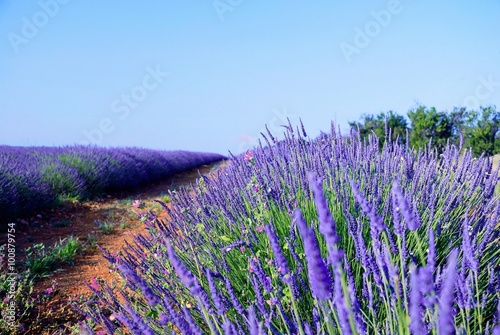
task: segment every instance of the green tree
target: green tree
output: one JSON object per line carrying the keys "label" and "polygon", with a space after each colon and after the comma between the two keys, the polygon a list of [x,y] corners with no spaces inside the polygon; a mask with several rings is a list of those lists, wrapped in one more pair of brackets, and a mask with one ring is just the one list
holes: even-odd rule
{"label": "green tree", "polygon": [[462,136],[465,140],[465,134],[467,131],[467,121],[469,116],[469,112],[467,111],[465,107],[454,107],[452,111],[449,114],[449,118],[451,123],[452,131],[452,138],[451,143],[458,145],[460,144],[460,139]]}
{"label": "green tree", "polygon": [[438,112],[434,107],[428,108],[424,106],[419,106],[418,108],[409,111],[408,114],[411,124],[410,141],[410,145],[415,148],[422,148],[428,145],[432,139],[432,144],[440,153],[449,140],[452,139],[453,131],[453,125],[448,114],[444,112]]}
{"label": "green tree", "polygon": [[379,113],[377,116],[364,114],[361,118],[361,122],[349,122],[350,128],[359,129],[360,135],[362,139],[366,138],[373,133],[380,139],[381,146],[384,142],[384,139],[389,135],[385,132],[390,130],[390,132],[392,141],[396,141],[401,144],[405,144],[406,140],[406,135],[408,128],[408,124],[405,117],[392,111]]}
{"label": "green tree", "polygon": [[477,156],[481,155],[483,152],[488,155],[492,155],[500,153],[500,112],[496,110],[496,106],[492,106],[488,107],[481,107],[479,111],[473,111],[469,113],[467,122],[466,135],[467,140],[466,145],[472,148],[473,154]]}

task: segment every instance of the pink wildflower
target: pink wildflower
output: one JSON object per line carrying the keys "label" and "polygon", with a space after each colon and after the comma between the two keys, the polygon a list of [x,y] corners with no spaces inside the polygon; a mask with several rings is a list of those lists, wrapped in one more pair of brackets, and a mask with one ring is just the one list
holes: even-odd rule
{"label": "pink wildflower", "polygon": [[100,285],[99,284],[95,278],[92,278],[91,281],[90,285],[93,289],[98,290],[100,289]]}
{"label": "pink wildflower", "polygon": [[244,161],[247,162],[253,159],[253,152],[249,151],[244,155]]}

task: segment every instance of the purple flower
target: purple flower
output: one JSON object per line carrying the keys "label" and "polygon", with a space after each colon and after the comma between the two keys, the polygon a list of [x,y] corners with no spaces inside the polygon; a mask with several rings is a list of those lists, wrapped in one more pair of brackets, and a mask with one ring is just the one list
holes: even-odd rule
{"label": "purple flower", "polygon": [[137,274],[135,270],[133,270],[128,264],[122,261],[117,262],[117,266],[121,273],[128,278],[136,285],[140,288],[144,296],[147,300],[149,305],[153,306],[159,303],[159,298],[152,290],[145,280]]}
{"label": "purple flower", "polygon": [[255,311],[254,306],[250,306],[248,310],[248,327],[250,335],[260,335],[261,333],[259,322],[255,313]]}
{"label": "purple flower", "polygon": [[394,180],[392,189],[393,195],[396,199],[396,202],[398,206],[399,210],[402,214],[408,227],[411,231],[418,229],[421,223],[416,214],[414,214],[413,210],[408,201],[403,194],[403,193],[396,180]]}
{"label": "purple flower", "polygon": [[267,293],[272,291],[272,286],[271,286],[269,277],[266,275],[262,268],[260,264],[260,262],[256,257],[255,259],[249,258],[249,262],[251,271],[255,273],[257,278]]}
{"label": "purple flower", "polygon": [[167,241],[167,250],[171,263],[180,279],[186,288],[188,288],[190,292],[193,297],[199,297],[203,307],[207,309],[209,313],[212,313],[212,309],[210,305],[208,297],[201,286],[199,282],[193,275],[184,265],[181,261],[177,256],[170,242],[171,241]]}
{"label": "purple flower", "polygon": [[307,225],[300,210],[296,209],[294,212],[294,219],[299,228],[304,245],[304,250],[308,266],[308,276],[313,296],[319,300],[329,299],[332,295],[332,280],[328,269],[323,261],[315,234]]}
{"label": "purple flower", "polygon": [[206,273],[209,286],[212,297],[212,299],[219,315],[223,315],[227,309],[225,305],[224,301],[218,291],[216,286],[212,275],[209,269],[206,269]]}
{"label": "purple flower", "polygon": [[190,330],[191,330],[191,334],[195,335],[199,335],[203,334],[202,330],[200,329],[198,325],[194,320],[189,311],[187,308],[188,307],[183,306],[183,313],[186,321]]}
{"label": "purple flower", "polygon": [[190,271],[186,268],[182,262],[177,256],[170,242],[171,241],[167,241],[167,249],[168,255],[172,265],[185,287],[189,289],[194,296],[197,292],[199,284],[196,279]]}
{"label": "purple flower", "polygon": [[360,191],[357,185],[350,178],[350,183],[356,200],[359,204],[364,214],[370,218],[370,229],[372,237],[375,241],[377,241],[379,233],[387,228],[383,222],[382,218],[377,214],[375,207],[370,204]]}
{"label": "purple flower", "polygon": [[469,221],[468,215],[466,215],[463,225],[462,244],[462,249],[464,256],[464,263],[468,265],[474,272],[478,272],[478,262],[475,257],[473,248],[472,248],[468,221]]}
{"label": "purple flower", "polygon": [[287,275],[290,271],[288,265],[288,263],[282,251],[280,246],[279,239],[276,234],[273,227],[270,225],[266,225],[265,227],[270,243],[272,249],[275,257],[275,265],[282,277]]}
{"label": "purple flower", "polygon": [[341,241],[336,231],[336,224],[331,214],[323,192],[322,186],[319,180],[315,179],[313,173],[309,171],[308,175],[308,179],[313,191],[314,199],[317,210],[319,222],[319,230],[325,237],[331,259],[332,264],[337,264],[343,258],[343,254],[341,250],[339,250],[337,244]]}
{"label": "purple flower", "polygon": [[458,250],[454,248],[448,257],[444,281],[442,284],[439,300],[438,325],[438,333],[441,335],[455,334],[455,327],[453,306],[455,285],[457,274],[457,262]]}
{"label": "purple flower", "polygon": [[313,332],[310,325],[308,324],[310,323],[305,322],[303,325],[304,331],[306,335],[313,335]]}
{"label": "purple flower", "polygon": [[342,274],[340,268],[340,263],[335,268],[335,273],[334,280],[335,288],[334,301],[339,320],[341,330],[342,334],[348,335],[352,334],[350,326],[349,313],[349,309],[346,304],[341,281],[342,279]]}
{"label": "purple flower", "polygon": [[433,230],[429,227],[429,249],[427,259],[427,265],[424,267],[419,269],[419,276],[418,274],[420,291],[423,297],[423,303],[425,307],[430,308],[437,302],[436,296],[434,294],[435,287],[434,281],[433,274],[435,267],[436,248],[435,247],[434,234]]}
{"label": "purple flower", "polygon": [[409,307],[410,321],[410,328],[413,334],[418,335],[427,333],[423,320],[422,295],[422,293],[419,287],[420,274],[417,268],[412,264],[410,267],[410,303]]}
{"label": "purple flower", "polygon": [[257,279],[255,279],[255,276],[250,276],[250,282],[256,296],[256,304],[259,311],[262,316],[267,316],[268,312],[265,305],[265,300],[260,289],[260,287],[259,283]]}
{"label": "purple flower", "polygon": [[229,279],[225,276],[224,277],[225,285],[231,301],[236,311],[241,315],[245,315],[245,310],[236,296],[236,295]]}
{"label": "purple flower", "polygon": [[124,308],[131,317],[130,319],[121,313],[116,313],[114,314],[117,320],[119,320],[123,325],[127,327],[131,334],[136,335],[154,335],[154,332],[149,325],[145,322],[147,319],[141,317],[132,309],[128,303],[124,304]]}
{"label": "purple flower", "polygon": [[233,325],[230,321],[226,321],[223,323],[224,335],[231,335],[235,334],[233,330]]}

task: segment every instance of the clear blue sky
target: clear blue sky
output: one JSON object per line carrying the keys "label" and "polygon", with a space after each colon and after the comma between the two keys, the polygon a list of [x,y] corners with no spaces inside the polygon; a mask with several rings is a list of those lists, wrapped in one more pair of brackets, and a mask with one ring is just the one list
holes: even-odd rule
{"label": "clear blue sky", "polygon": [[345,130],[349,121],[358,120],[361,114],[393,110],[403,114],[420,103],[446,111],[455,106],[500,105],[500,1],[296,1],[285,2],[224,0],[192,1],[101,1],[55,0],[27,1],[2,0],[0,4],[0,144],[17,145],[62,145],[89,142],[103,146],[139,146],[152,148],[239,153],[253,144],[266,123],[278,135],[283,116],[289,116],[295,125],[301,117],[312,137],[329,128],[330,121],[335,120]]}

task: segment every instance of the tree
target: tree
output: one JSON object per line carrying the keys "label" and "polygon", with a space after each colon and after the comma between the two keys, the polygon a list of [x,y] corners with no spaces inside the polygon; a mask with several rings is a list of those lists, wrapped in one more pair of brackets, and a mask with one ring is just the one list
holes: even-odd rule
{"label": "tree", "polygon": [[410,145],[417,149],[427,146],[431,140],[434,147],[441,153],[448,140],[452,139],[453,131],[453,125],[448,115],[444,112],[437,112],[434,107],[430,108],[423,106],[419,106],[419,107],[408,112],[408,116],[411,122]]}
{"label": "tree", "polygon": [[469,116],[469,112],[467,111],[465,107],[454,107],[454,109],[450,112],[449,117],[451,123],[452,131],[452,138],[451,143],[459,146],[461,137],[465,137],[465,135],[467,128],[467,120]]}
{"label": "tree", "polygon": [[473,154],[476,156],[480,156],[483,152],[488,155],[492,155],[500,153],[500,141],[499,137],[500,133],[500,112],[496,110],[496,106],[492,106],[488,107],[481,107],[479,111],[473,111],[468,114],[466,137],[467,141],[466,145],[472,147]]}
{"label": "tree", "polygon": [[405,117],[392,111],[386,113],[382,112],[376,116],[364,114],[361,118],[361,122],[349,122],[350,127],[359,130],[361,139],[367,138],[370,134],[374,134],[379,138],[381,145],[384,143],[384,139],[390,134],[386,134],[386,131],[390,131],[392,141],[396,141],[400,144],[404,145],[406,141],[406,133],[408,129],[408,124]]}

